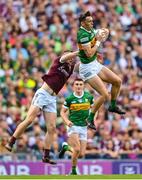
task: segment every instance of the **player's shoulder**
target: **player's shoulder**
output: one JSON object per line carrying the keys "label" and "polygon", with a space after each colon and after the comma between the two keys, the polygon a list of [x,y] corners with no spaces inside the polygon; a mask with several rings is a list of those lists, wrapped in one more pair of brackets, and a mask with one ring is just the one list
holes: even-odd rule
{"label": "player's shoulder", "polygon": [[61,56],[56,57],[53,61],[53,64],[60,63]]}
{"label": "player's shoulder", "polygon": [[78,37],[79,35],[82,36],[88,36],[89,33],[82,28],[80,27],[77,33]]}
{"label": "player's shoulder", "polygon": [[73,97],[74,99],[74,94],[72,93],[64,99],[67,101],[72,101]]}
{"label": "player's shoulder", "polygon": [[92,94],[88,91],[84,91],[84,94],[86,95],[90,95]]}
{"label": "player's shoulder", "polygon": [[93,97],[93,96],[90,92],[86,91],[84,91],[84,95],[88,97]]}
{"label": "player's shoulder", "polygon": [[77,39],[79,43],[86,43],[90,41],[90,34],[86,31],[84,29],[80,28],[77,34]]}

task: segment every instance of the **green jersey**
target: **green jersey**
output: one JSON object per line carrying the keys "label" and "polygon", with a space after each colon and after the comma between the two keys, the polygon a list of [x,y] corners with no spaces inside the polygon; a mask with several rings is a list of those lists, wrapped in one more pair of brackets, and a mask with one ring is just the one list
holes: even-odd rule
{"label": "green jersey", "polygon": [[74,125],[79,126],[86,126],[86,120],[89,114],[90,108],[93,103],[94,103],[94,99],[92,95],[90,93],[86,92],[84,92],[82,96],[77,96],[73,93],[68,97],[66,98],[64,103],[64,107],[69,109],[69,120],[73,122]]}
{"label": "green jersey", "polygon": [[81,27],[80,27],[77,33],[77,41],[79,49],[79,56],[82,63],[86,64],[91,62],[95,60],[97,55],[97,53],[96,53],[91,57],[87,57],[83,49],[83,45],[90,44],[91,44],[91,47],[94,47],[96,42],[96,37],[95,39],[96,33],[97,31],[95,29],[91,29],[93,30],[87,31],[85,28]]}

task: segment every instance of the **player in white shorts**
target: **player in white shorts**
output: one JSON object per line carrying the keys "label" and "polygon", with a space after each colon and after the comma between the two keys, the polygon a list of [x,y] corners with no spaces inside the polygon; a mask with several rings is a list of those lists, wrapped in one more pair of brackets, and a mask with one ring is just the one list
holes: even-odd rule
{"label": "player in white shorts", "polygon": [[[109,34],[109,33],[108,29],[104,28],[97,30],[96,31],[93,27],[93,19],[90,12],[88,10],[87,12],[81,15],[79,19],[80,25],[79,29],[77,33],[77,41],[79,49],[79,56],[81,63],[80,62],[79,72],[82,79],[86,82],[90,84],[92,88],[96,90],[101,96],[102,97],[102,101],[98,102],[100,103],[99,105],[96,101],[96,106],[99,110],[99,107],[106,101],[111,101],[109,106],[108,111],[113,112],[120,114],[125,114],[125,111],[120,108],[116,103],[116,100],[119,94],[122,80],[113,72],[109,69],[98,62],[98,51],[100,44],[102,44],[107,38]],[[94,112],[91,112],[88,120],[90,123],[90,125],[93,129]],[[111,100],[108,91],[105,86],[104,82],[108,83],[112,85],[111,92]]]}
{"label": "player in white shorts", "polygon": [[67,151],[71,151],[72,153],[72,169],[71,174],[75,175],[76,174],[77,174],[76,168],[77,164],[77,161],[79,157],[84,157],[86,148],[87,140],[87,122],[86,120],[88,117],[91,106],[94,105],[94,99],[92,95],[88,92],[84,91],[84,83],[82,79],[76,79],[73,84],[73,93],[65,99],[64,105],[62,107],[61,112],[61,116],[64,122],[67,126],[68,141],[69,145],[67,143],[63,143],[61,151],[59,153],[59,158],[62,158],[65,152]]}

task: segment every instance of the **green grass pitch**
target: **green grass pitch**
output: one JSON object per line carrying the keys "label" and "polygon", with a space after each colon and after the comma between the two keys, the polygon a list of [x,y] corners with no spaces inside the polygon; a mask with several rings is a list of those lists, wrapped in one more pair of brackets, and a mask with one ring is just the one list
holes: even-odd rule
{"label": "green grass pitch", "polygon": [[30,180],[30,179],[34,180],[36,179],[43,180],[47,179],[48,180],[56,180],[60,179],[61,180],[72,179],[76,180],[81,179],[87,180],[91,179],[102,180],[109,179],[113,180],[117,179],[122,180],[132,179],[134,180],[138,179],[142,179],[142,175],[134,174],[136,175],[74,175],[76,176],[72,175],[40,175],[42,176],[36,175],[38,176],[34,175],[35,176],[31,175],[29,176],[25,175],[27,176],[22,175],[18,176],[19,175],[15,176],[4,176],[6,175],[0,176],[0,180],[10,179],[15,180],[21,180],[25,179]]}

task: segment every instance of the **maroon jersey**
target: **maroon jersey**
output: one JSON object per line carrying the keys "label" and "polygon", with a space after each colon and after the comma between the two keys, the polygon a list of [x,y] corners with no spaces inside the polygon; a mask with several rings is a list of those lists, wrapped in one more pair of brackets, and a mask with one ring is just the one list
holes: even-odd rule
{"label": "maroon jersey", "polygon": [[58,93],[62,88],[68,79],[71,75],[73,71],[75,63],[75,62],[71,64],[67,63],[68,62],[62,63],[60,62],[60,58],[62,57],[58,57],[54,62],[49,71],[48,74],[43,75],[42,78],[55,93],[58,94]]}

